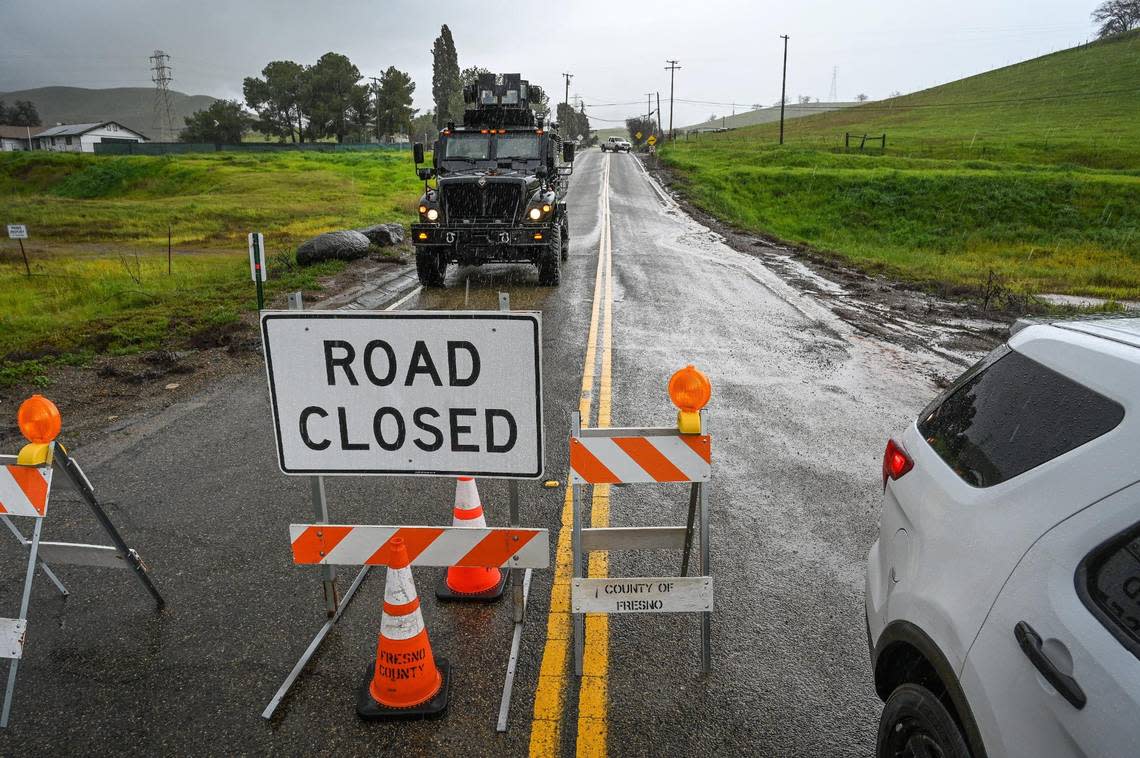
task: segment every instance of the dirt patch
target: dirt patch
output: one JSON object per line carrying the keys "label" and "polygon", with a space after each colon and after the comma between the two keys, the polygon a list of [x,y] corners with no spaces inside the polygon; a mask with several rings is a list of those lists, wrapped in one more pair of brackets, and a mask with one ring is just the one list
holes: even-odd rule
{"label": "dirt patch", "polygon": [[[195,395],[215,381],[235,374],[262,370],[261,344],[256,313],[247,313],[237,322],[204,328],[191,335],[184,350],[160,350],[124,356],[100,355],[84,366],[53,366],[44,379],[0,388],[0,452],[14,453],[23,442],[16,425],[16,410],[20,402],[34,392],[51,397],[61,409],[67,443],[76,447],[97,434],[113,431],[142,416],[149,416]],[[347,295],[402,268],[403,259],[370,257],[349,263],[337,274],[319,281],[322,288],[302,293],[307,307]],[[284,300],[267,302],[267,308],[286,308]],[[50,350],[25,359],[47,357]]]}

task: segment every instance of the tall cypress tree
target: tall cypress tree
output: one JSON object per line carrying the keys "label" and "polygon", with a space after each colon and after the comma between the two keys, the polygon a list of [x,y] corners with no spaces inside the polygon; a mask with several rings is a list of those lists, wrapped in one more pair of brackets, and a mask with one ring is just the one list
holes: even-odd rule
{"label": "tall cypress tree", "polygon": [[441,32],[434,42],[432,51],[433,59],[433,68],[432,91],[435,108],[437,128],[442,129],[448,121],[459,115],[456,111],[456,104],[462,111],[462,91],[457,54],[451,32],[446,24],[441,27]]}

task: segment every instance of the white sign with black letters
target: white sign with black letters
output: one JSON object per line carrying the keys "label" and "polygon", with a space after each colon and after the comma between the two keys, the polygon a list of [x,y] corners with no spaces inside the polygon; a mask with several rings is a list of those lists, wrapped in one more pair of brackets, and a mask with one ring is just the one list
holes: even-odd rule
{"label": "white sign with black letters", "polygon": [[703,612],[712,610],[713,600],[712,577],[696,576],[680,577],[586,578],[572,578],[572,613],[642,613],[665,612]]}
{"label": "white sign with black letters", "polygon": [[8,237],[11,239],[28,239],[28,234],[26,225],[22,224],[8,224],[7,229]]}
{"label": "white sign with black letters", "polygon": [[281,471],[287,474],[464,475],[506,478],[538,478],[544,472],[542,407],[541,314],[529,312],[417,312],[269,311],[262,313],[262,334]]}

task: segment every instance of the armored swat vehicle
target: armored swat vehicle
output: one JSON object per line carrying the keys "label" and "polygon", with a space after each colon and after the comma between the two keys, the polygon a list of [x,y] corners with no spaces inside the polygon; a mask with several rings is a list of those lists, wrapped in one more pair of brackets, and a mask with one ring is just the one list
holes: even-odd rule
{"label": "armored swat vehicle", "polygon": [[531,100],[540,93],[518,74],[481,75],[477,83],[464,88],[465,111],[462,126],[448,123],[433,146],[433,167],[419,168],[425,157],[422,143],[413,145],[418,175],[426,184],[418,206],[419,222],[411,226],[420,283],[430,287],[442,286],[449,263],[476,265],[492,262],[525,262],[537,265],[539,283],[545,286],[559,285],[560,263],[568,258],[569,234],[564,197],[574,155],[574,143],[566,142],[531,109]]}

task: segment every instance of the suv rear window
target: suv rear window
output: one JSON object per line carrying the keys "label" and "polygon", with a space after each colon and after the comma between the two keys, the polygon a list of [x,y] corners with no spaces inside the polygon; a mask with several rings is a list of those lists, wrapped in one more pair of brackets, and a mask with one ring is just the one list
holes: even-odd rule
{"label": "suv rear window", "polygon": [[966,372],[945,393],[924,410],[917,425],[920,432],[941,458],[966,482],[977,487],[987,487],[1006,481],[1088,442],[1116,427],[1125,415],[1122,405],[1004,346]]}
{"label": "suv rear window", "polygon": [[1140,657],[1140,523],[1097,548],[1079,565],[1077,576],[1077,589],[1086,606],[1135,656]]}

